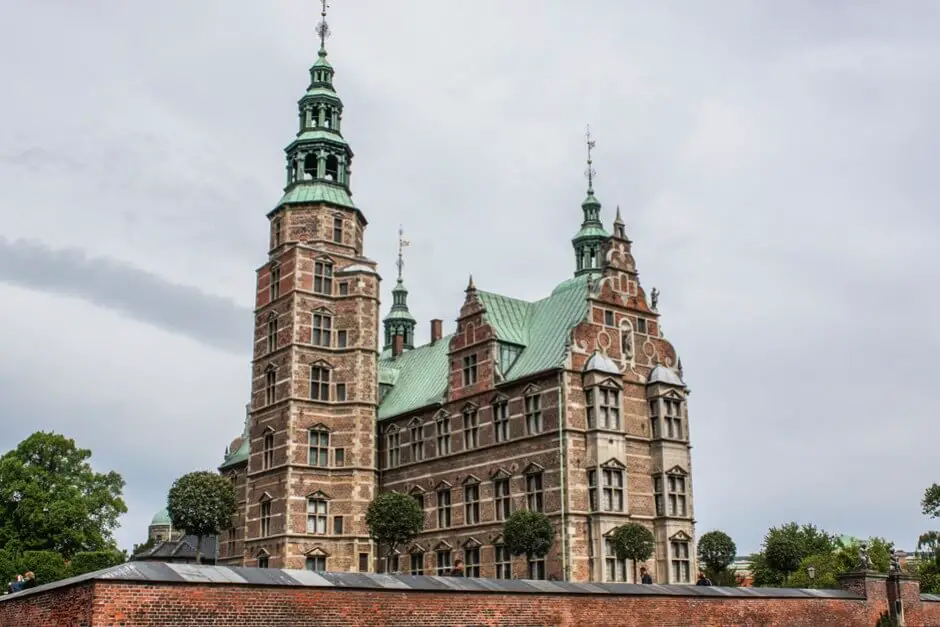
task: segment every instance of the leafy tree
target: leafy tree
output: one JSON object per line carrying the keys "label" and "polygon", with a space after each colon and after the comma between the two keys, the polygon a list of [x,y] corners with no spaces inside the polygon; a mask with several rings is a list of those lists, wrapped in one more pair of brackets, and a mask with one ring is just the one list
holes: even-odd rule
{"label": "leafy tree", "polygon": [[637,576],[637,562],[644,562],[652,557],[654,550],[654,535],[648,528],[637,523],[628,523],[615,530],[611,537],[612,544],[618,559],[629,559],[633,561],[634,581],[638,581]]}
{"label": "leafy tree", "polygon": [[126,553],[119,551],[99,551],[95,552],[84,552],[76,553],[68,565],[68,576],[72,577],[87,573],[93,572],[122,564],[126,561]]}
{"label": "leafy tree", "polygon": [[798,570],[801,562],[804,557],[799,544],[795,539],[786,535],[777,535],[768,539],[765,545],[764,554],[768,565],[775,570],[783,574],[784,580],[790,574]]}
{"label": "leafy tree", "polygon": [[927,531],[919,537],[917,548],[917,554],[920,559],[917,568],[917,574],[920,578],[921,592],[932,594],[940,594],[940,532],[934,531]]}
{"label": "leafy tree", "polygon": [[778,587],[784,584],[784,575],[770,566],[763,551],[750,556],[750,571],[753,585],[757,587]]}
{"label": "leafy tree", "polygon": [[14,556],[8,551],[0,549],[0,595],[7,589],[7,584],[13,580],[18,572]]}
{"label": "leafy tree", "polygon": [[924,496],[921,502],[923,514],[930,518],[940,518],[940,484],[934,483],[925,490]]}
{"label": "leafy tree", "polygon": [[116,547],[113,536],[119,516],[127,511],[122,495],[124,480],[117,472],[97,473],[90,467],[91,450],[78,448],[73,440],[54,433],[36,432],[24,440],[13,450],[0,457],[0,546],[16,552],[34,550],[55,551],[67,559],[79,551],[107,550]]}
{"label": "leafy tree", "polygon": [[169,492],[167,507],[173,526],[197,537],[196,557],[198,564],[202,562],[201,548],[204,536],[217,535],[232,526],[232,520],[236,510],[236,499],[234,487],[227,478],[209,471],[196,471],[182,476],[173,483]]}
{"label": "leafy tree", "polygon": [[17,573],[22,574],[29,571],[34,573],[37,585],[41,585],[63,579],[68,576],[67,568],[62,556],[58,553],[53,551],[25,551],[17,562]]}
{"label": "leafy tree", "polygon": [[408,495],[395,492],[384,492],[374,498],[367,509],[366,518],[366,523],[372,537],[379,545],[384,545],[388,548],[385,558],[387,572],[391,571],[391,558],[397,548],[409,542],[420,533],[424,525],[424,513],[414,498]]}
{"label": "leafy tree", "polygon": [[[724,576],[729,566],[734,563],[737,548],[730,536],[718,529],[704,534],[699,538],[697,550],[699,562],[703,565],[708,577],[717,583],[724,584],[728,578]],[[734,580],[733,576],[729,579]]]}
{"label": "leafy tree", "polygon": [[798,525],[795,521],[778,527],[772,527],[764,537],[762,552],[753,558],[752,573],[755,586],[779,586],[785,584],[788,575],[797,571],[803,559],[811,555],[827,555],[837,548],[834,538],[829,534],[810,524]]}
{"label": "leafy tree", "polygon": [[131,555],[134,556],[151,549],[156,545],[156,540],[152,537],[141,543],[135,543],[132,548]]}
{"label": "leafy tree", "polygon": [[554,538],[554,531],[551,522],[545,514],[528,510],[519,510],[512,514],[504,523],[503,540],[506,547],[512,555],[525,555],[528,559],[544,557],[550,551]]}

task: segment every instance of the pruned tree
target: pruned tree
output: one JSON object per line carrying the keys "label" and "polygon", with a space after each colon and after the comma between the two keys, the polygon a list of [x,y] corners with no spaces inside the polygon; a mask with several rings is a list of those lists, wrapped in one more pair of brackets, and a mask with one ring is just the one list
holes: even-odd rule
{"label": "pruned tree", "polygon": [[630,559],[633,563],[634,582],[638,581],[637,572],[638,562],[644,562],[651,558],[654,552],[654,537],[652,531],[646,527],[637,523],[627,523],[614,531],[611,537],[612,544],[618,559]]}
{"label": "pruned tree", "polygon": [[921,502],[922,511],[925,516],[932,518],[940,518],[940,484],[935,483],[926,489]]}
{"label": "pruned tree", "polygon": [[513,513],[504,523],[503,536],[504,545],[512,555],[525,555],[528,562],[535,558],[544,558],[552,547],[555,532],[551,522],[545,514],[528,510],[520,510]]}
{"label": "pruned tree", "polygon": [[231,528],[236,510],[236,498],[234,488],[229,480],[211,471],[196,471],[179,477],[173,484],[168,495],[167,507],[173,526],[197,537],[196,557],[198,563],[202,563],[202,543],[206,536],[219,535],[223,530]]}
{"label": "pruned tree", "polygon": [[719,585],[730,583],[734,578],[728,576],[727,570],[734,562],[736,555],[737,547],[729,535],[719,529],[702,534],[699,539],[697,549],[699,561],[710,578]]}
{"label": "pruned tree", "polygon": [[768,565],[773,569],[783,575],[784,582],[791,573],[798,570],[804,556],[797,541],[786,535],[776,535],[767,539],[764,549],[764,554]]}
{"label": "pruned tree", "polygon": [[397,548],[411,541],[422,531],[424,524],[424,512],[413,497],[397,492],[384,492],[375,497],[369,505],[366,514],[366,523],[372,538],[378,545],[387,547],[385,558],[385,572],[391,572],[391,559]]}

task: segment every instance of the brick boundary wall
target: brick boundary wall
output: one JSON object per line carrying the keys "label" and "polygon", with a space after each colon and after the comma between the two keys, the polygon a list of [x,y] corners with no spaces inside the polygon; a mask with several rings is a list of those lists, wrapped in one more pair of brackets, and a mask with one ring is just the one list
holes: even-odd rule
{"label": "brick boundary wall", "polygon": [[[888,607],[892,581],[884,575],[863,572],[846,577],[841,591],[714,588],[704,589],[691,586],[639,586],[631,584],[579,584],[369,575],[233,568],[159,565],[181,575],[176,581],[167,576],[146,578],[116,568],[0,598],[0,627],[191,626],[227,625],[284,627],[325,626],[473,626],[492,625],[625,627],[636,626],[759,626],[782,625],[798,627],[873,626]],[[899,582],[908,627],[940,626],[940,597],[920,595],[917,580],[902,578]]]}

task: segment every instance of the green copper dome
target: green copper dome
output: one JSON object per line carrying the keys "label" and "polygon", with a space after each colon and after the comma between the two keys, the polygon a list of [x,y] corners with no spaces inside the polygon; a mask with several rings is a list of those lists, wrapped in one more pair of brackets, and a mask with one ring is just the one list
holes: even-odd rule
{"label": "green copper dome", "polygon": [[163,508],[156,513],[153,517],[151,521],[150,526],[171,526],[171,520],[167,508]]}

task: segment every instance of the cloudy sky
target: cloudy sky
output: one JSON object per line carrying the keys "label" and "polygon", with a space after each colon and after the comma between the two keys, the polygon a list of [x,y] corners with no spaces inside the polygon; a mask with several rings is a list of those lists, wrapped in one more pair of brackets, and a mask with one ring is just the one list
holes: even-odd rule
{"label": "cloudy sky", "polygon": [[[884,535],[909,549],[930,523],[919,514],[918,499],[928,483],[940,480],[934,356],[940,348],[937,239],[940,234],[936,165],[940,158],[940,5],[929,2],[637,2],[333,0],[329,49],[345,110],[345,134],[356,153],[353,182],[356,200],[370,221],[366,246],[390,279],[399,223],[413,242],[405,272],[422,339],[433,316],[452,328],[470,271],[480,288],[535,300],[574,271],[570,239],[578,227],[584,188],[584,127],[590,123],[596,138],[596,188],[608,222],[619,203],[632,238],[644,286],[660,288],[664,329],[682,356],[689,385],[698,530],[725,529],[743,552],[755,550],[767,526],[793,519],[856,535]],[[39,429],[61,431],[93,450],[95,466],[124,473],[129,511],[117,536],[125,548],[141,540],[173,477],[218,464],[226,444],[242,427],[248,382],[254,269],[266,259],[266,219],[284,184],[283,148],[296,133],[296,104],[315,56],[318,3],[313,0],[103,1],[3,0],[0,4],[0,119],[0,451]]]}

